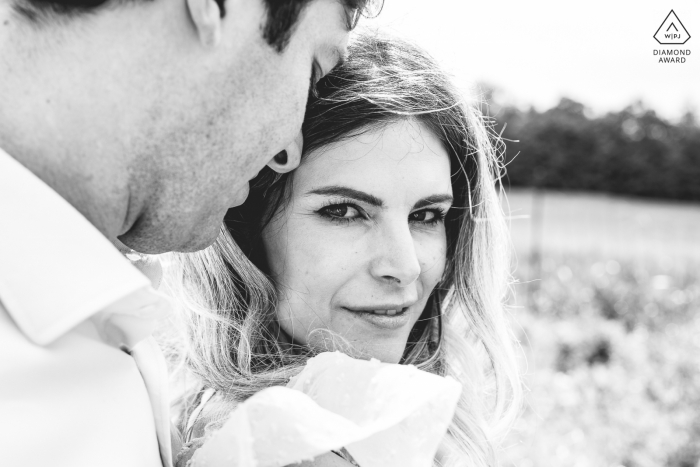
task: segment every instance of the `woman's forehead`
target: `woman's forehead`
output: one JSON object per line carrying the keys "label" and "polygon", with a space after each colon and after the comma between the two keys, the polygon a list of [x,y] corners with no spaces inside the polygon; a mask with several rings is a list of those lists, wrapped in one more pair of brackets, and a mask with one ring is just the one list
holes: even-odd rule
{"label": "woman's forehead", "polygon": [[414,121],[400,121],[375,130],[368,131],[356,137],[322,148],[307,156],[294,175],[294,188],[302,193],[315,188],[320,184],[346,185],[351,184],[356,185],[358,189],[382,186],[388,189],[406,189],[408,185],[416,190],[430,186],[435,190],[450,190],[450,163],[448,155],[439,139],[423,125]]}

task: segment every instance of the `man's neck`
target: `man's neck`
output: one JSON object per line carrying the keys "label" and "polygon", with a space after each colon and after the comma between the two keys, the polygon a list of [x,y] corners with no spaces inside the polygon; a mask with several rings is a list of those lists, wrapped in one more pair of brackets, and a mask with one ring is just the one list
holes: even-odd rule
{"label": "man's neck", "polygon": [[[12,85],[12,78],[4,81],[7,75],[0,66],[0,82],[7,83],[0,91],[0,148],[31,171],[71,204],[108,238],[113,238],[122,233],[128,206],[128,181],[119,160],[111,159],[107,145],[91,144],[89,135],[81,142],[79,138],[79,129],[66,129],[60,111],[56,112],[50,103],[51,97],[39,103],[26,86],[17,87]],[[93,145],[93,152],[87,149]]]}
{"label": "man's neck", "polygon": [[8,8],[7,4],[0,0],[0,63],[0,147],[42,180],[72,205],[109,239],[114,238],[124,232],[129,204],[127,152],[118,142],[119,128],[114,128],[114,103],[120,96],[115,90],[106,91],[103,76],[107,73],[104,62],[110,57],[99,57],[99,49],[90,49],[90,40],[48,28],[40,31],[34,30],[34,26],[23,24]]}
{"label": "man's neck", "polygon": [[121,200],[109,195],[114,192],[114,187],[100,187],[86,170],[90,166],[81,164],[78,159],[67,163],[60,155],[61,149],[57,148],[55,154],[48,148],[37,150],[30,150],[15,143],[0,122],[0,147],[12,157],[23,165],[49,186],[68,202],[85,217],[104,235],[112,240],[124,230],[123,224],[127,216],[128,196]]}

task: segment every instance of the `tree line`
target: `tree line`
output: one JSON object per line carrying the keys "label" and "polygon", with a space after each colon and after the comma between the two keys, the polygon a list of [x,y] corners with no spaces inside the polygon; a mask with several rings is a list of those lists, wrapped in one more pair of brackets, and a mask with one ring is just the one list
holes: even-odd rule
{"label": "tree line", "polygon": [[495,130],[506,140],[505,159],[508,174],[505,183],[511,186],[536,187],[553,189],[594,191],[635,196],[679,200],[700,201],[700,128],[693,113],[687,112],[678,123],[669,122],[639,103],[619,111],[596,117],[588,115],[583,104],[564,97],[555,107],[542,112],[533,109],[521,110],[515,107],[491,105],[489,113],[495,118]]}

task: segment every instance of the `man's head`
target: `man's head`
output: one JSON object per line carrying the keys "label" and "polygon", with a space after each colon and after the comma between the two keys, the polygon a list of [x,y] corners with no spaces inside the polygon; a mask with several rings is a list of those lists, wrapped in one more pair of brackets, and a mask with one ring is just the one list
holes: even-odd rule
{"label": "man's head", "polygon": [[310,86],[343,59],[349,30],[368,0],[10,0],[14,6],[9,22],[0,16],[0,40],[13,40],[13,34],[2,35],[2,28],[12,28],[15,39],[14,58],[26,57],[23,67],[25,78],[38,82],[27,101],[41,108],[39,120],[56,133],[56,147],[71,147],[72,154],[62,158],[93,169],[85,183],[103,182],[105,195],[127,200],[121,225],[112,233],[130,248],[143,252],[184,251],[200,249],[214,241],[226,209],[245,200],[248,183],[266,163],[279,172],[292,170],[298,163],[301,146],[300,130]]}

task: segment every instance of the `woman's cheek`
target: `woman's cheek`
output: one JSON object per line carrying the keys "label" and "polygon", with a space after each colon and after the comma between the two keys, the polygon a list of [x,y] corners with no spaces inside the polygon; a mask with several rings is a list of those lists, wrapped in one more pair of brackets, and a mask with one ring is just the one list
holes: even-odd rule
{"label": "woman's cheek", "polygon": [[421,265],[423,285],[431,290],[439,282],[443,275],[446,264],[446,237],[445,239],[444,228],[442,235],[435,235],[420,239],[417,245]]}
{"label": "woman's cheek", "polygon": [[351,268],[353,253],[352,247],[332,229],[325,229],[314,226],[310,228],[295,230],[289,239],[289,248],[287,258],[287,285],[300,293],[305,303],[314,308],[311,312],[316,313],[325,313],[331,303],[332,298],[346,280]]}

